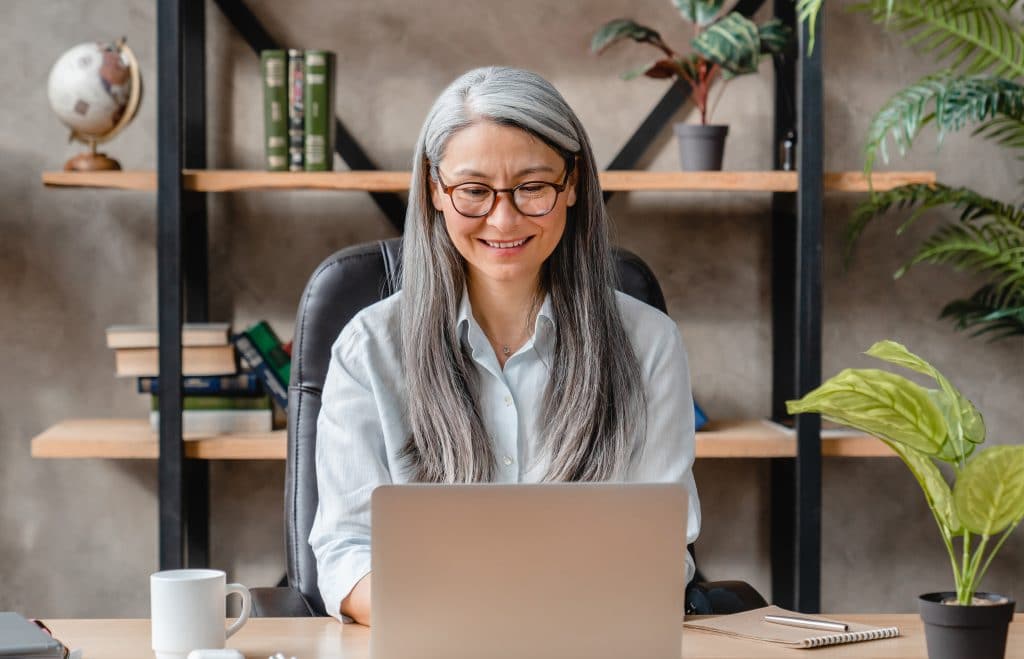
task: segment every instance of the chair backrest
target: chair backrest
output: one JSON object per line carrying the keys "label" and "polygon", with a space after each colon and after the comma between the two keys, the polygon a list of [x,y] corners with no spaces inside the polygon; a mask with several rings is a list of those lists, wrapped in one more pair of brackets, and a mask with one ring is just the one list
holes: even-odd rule
{"label": "chair backrest", "polygon": [[[301,298],[296,320],[288,405],[288,437],[285,490],[285,522],[288,584],[302,594],[317,614],[323,615],[325,610],[317,585],[317,566],[308,539],[318,504],[318,494],[315,465],[316,425],[332,345],[345,325],[362,309],[395,293],[401,259],[401,238],[396,238],[344,248],[326,259],[313,273]],[[663,293],[651,270],[639,257],[625,250],[615,249],[620,290],[661,310],[666,310]]]}

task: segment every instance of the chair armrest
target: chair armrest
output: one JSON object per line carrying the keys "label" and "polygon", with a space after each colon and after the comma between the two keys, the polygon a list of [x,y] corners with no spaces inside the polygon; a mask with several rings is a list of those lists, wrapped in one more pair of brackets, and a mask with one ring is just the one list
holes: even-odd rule
{"label": "chair armrest", "polygon": [[313,617],[316,615],[303,596],[296,590],[290,587],[263,587],[250,589],[252,600],[252,617]]}
{"label": "chair armrest", "polygon": [[742,581],[715,581],[713,582],[691,582],[687,588],[685,598],[686,602],[685,611],[689,615],[730,614],[768,606],[766,600],[751,586],[747,583]]}

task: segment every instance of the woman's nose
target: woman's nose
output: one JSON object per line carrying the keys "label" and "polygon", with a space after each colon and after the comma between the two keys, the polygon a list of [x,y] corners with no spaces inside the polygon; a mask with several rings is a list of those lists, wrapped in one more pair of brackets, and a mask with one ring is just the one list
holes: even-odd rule
{"label": "woman's nose", "polygon": [[519,220],[520,214],[512,202],[511,192],[497,192],[493,208],[487,219],[489,224],[502,231],[507,231],[514,227]]}

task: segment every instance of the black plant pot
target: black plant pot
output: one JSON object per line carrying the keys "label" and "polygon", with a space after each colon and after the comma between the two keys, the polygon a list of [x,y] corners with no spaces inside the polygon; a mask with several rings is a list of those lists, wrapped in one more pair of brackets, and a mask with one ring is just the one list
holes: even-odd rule
{"label": "black plant pot", "polygon": [[681,165],[682,171],[698,171],[721,170],[726,137],[728,132],[728,125],[697,125],[681,123],[676,123],[673,127],[677,138],[680,152]]}
{"label": "black plant pot", "polygon": [[999,595],[977,592],[975,597],[1001,603],[990,605],[961,606],[941,604],[943,601],[957,598],[954,592],[925,593],[919,597],[919,609],[924,625],[929,659],[1003,659],[1009,623],[1013,615],[1015,602]]}

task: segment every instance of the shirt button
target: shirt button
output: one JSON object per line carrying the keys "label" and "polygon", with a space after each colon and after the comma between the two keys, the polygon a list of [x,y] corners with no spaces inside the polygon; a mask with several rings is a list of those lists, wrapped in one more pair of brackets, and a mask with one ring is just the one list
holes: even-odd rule
{"label": "shirt button", "polygon": [[504,401],[506,405],[507,406],[511,406],[513,401],[511,396],[505,396]]}
{"label": "shirt button", "polygon": [[503,461],[505,465],[506,466],[510,466],[513,464],[513,460],[511,456],[505,455]]}

